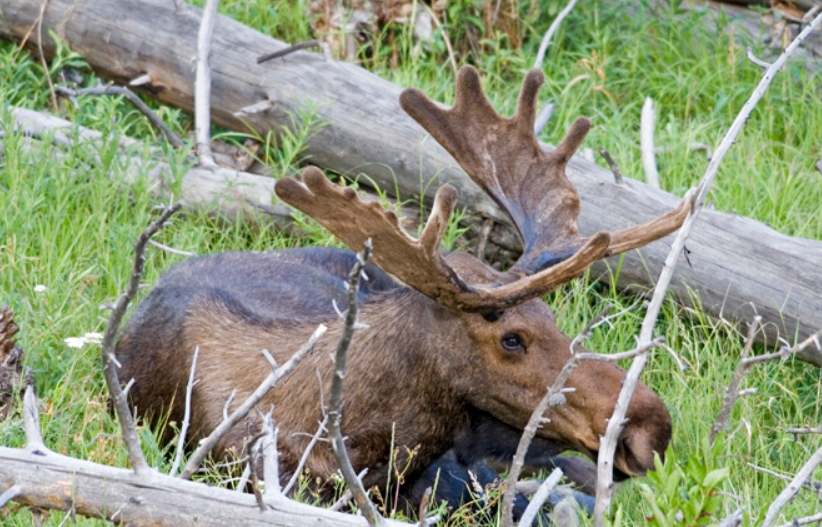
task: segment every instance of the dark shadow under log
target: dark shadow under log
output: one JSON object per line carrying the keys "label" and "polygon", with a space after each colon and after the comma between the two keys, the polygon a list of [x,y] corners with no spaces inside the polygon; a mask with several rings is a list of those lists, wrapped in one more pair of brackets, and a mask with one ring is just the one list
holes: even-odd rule
{"label": "dark shadow under log", "polygon": [[[319,54],[303,50],[258,66],[257,56],[288,47],[284,44],[221,15],[216,22],[213,45],[212,122],[233,130],[280,131],[290,123],[289,115],[311,105],[325,126],[313,136],[305,153],[311,163],[349,175],[363,173],[392,194],[398,192],[403,199],[431,196],[446,181],[459,190],[460,204],[473,213],[500,222],[495,232],[509,228],[509,221],[470,180],[447,153],[399,108],[398,99],[401,88],[356,66],[340,62],[328,62]],[[795,343],[822,327],[822,274],[817,270],[822,258],[822,242],[787,237],[756,221],[738,216],[704,209],[687,244],[690,264],[680,263],[670,289],[686,306],[698,301],[708,314],[736,322],[750,320],[755,313],[763,317],[764,335],[771,346],[779,336]],[[185,3],[180,13],[172,0],[124,0],[120,2],[49,0],[44,13],[42,35],[52,30],[88,61],[97,74],[122,85],[147,74],[152,80],[138,88],[142,93],[170,105],[192,112],[194,75],[193,62],[201,10]],[[609,172],[589,162],[574,158],[567,170],[584,203],[579,228],[586,236],[600,230],[615,230],[648,220],[675,207],[679,198],[631,179],[617,186]],[[617,281],[618,287],[649,287],[656,279],[670,245],[672,236],[625,255]],[[0,37],[20,41],[36,21],[42,4],[41,0],[0,0]],[[594,275],[609,278],[606,268],[617,269],[618,259],[596,265]],[[799,357],[822,366],[822,352],[809,348]],[[263,111],[238,118],[233,114],[264,100]],[[43,39],[43,52],[50,56],[56,47],[49,37]],[[31,32],[27,46],[37,49],[38,31]]]}

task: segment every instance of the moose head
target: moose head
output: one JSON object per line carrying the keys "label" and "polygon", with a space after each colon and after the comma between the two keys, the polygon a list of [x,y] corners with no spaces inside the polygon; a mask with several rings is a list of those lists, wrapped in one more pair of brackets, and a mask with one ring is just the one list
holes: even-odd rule
{"label": "moose head", "polygon": [[[597,259],[639,247],[677,230],[692,206],[689,196],[672,212],[630,229],[584,237],[578,234],[579,198],[564,169],[591,126],[586,118],[578,118],[555,151],[544,151],[533,134],[537,94],[544,77],[538,70],[527,73],[514,118],[501,118],[484,95],[476,70],[465,66],[458,73],[456,104],[444,110],[415,88],[402,92],[402,108],[446,148],[470,176],[507,213],[523,240],[524,254],[504,273],[463,252],[444,256],[439,246],[456,203],[456,190],[447,184],[438,189],[430,216],[418,240],[405,233],[394,214],[329,181],[317,167],[304,170],[301,182],[286,177],[275,184],[278,197],[317,220],[356,252],[371,238],[374,250],[360,298],[360,320],[366,328],[357,330],[351,343],[343,397],[343,430],[355,470],[369,469],[365,485],[385,485],[391,464],[404,466],[406,483],[411,486],[449,450],[463,467],[486,455],[504,457],[516,449],[516,438],[570,356],[571,339],[557,328],[552,311],[538,298],[581,274]],[[292,473],[321,417],[333,366],[327,353],[335,347],[342,323],[332,304],[344,301],[346,276],[355,258],[351,252],[329,249],[296,249],[266,253],[228,253],[191,259],[166,273],[130,320],[116,351],[123,366],[121,378],[136,380],[129,396],[141,411],[181,420],[191,354],[199,348],[198,383],[193,390],[191,440],[205,435],[220,423],[224,405],[235,389],[238,401],[253,391],[271,367],[259,352],[265,347],[281,362],[323,321],[330,329],[315,351],[261,402],[263,407],[273,404],[279,435],[281,478]],[[536,459],[571,449],[595,457],[626,372],[616,365],[586,361],[568,378],[566,403],[550,409],[532,448]],[[653,466],[654,452],[662,453],[670,440],[672,421],[661,399],[642,384],[633,396],[615,458],[616,469],[625,475],[640,475]],[[327,480],[337,469],[330,447],[317,445],[305,467],[316,477]],[[219,448],[239,447],[250,429],[238,426]]]}

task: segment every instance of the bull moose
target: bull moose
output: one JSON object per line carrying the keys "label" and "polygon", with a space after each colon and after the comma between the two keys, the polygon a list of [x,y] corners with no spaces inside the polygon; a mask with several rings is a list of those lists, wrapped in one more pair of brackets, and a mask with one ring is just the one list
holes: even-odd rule
{"label": "bull moose", "polygon": [[[387,483],[391,461],[406,472],[401,493],[414,505],[439,468],[439,497],[458,501],[470,467],[488,456],[510,461],[520,432],[569,357],[571,339],[557,328],[552,312],[539,297],[581,274],[597,259],[640,247],[678,229],[691,207],[688,198],[675,210],[646,223],[614,233],[600,232],[588,238],[578,235],[579,198],[564,169],[591,127],[588,118],[578,118],[554,151],[541,148],[533,132],[537,94],[544,80],[541,70],[531,70],[525,78],[513,119],[500,117],[483,93],[477,71],[465,66],[458,72],[454,108],[443,109],[416,89],[406,89],[400,96],[401,107],[441,144],[511,219],[523,242],[524,254],[504,273],[462,251],[444,256],[439,246],[455,206],[456,190],[447,184],[438,189],[429,218],[418,240],[403,232],[396,216],[376,203],[363,201],[354,189],[333,185],[317,167],[306,168],[301,181],[286,177],[276,182],[277,196],[315,219],[356,252],[371,238],[374,249],[359,296],[361,324],[351,342],[343,396],[343,430],[352,464],[358,472],[367,467],[366,488]],[[280,478],[290,479],[322,416],[333,367],[329,354],[336,346],[342,325],[334,304],[345,305],[347,275],[356,258],[352,252],[325,247],[264,252],[234,252],[193,258],[167,271],[134,313],[117,345],[121,379],[135,381],[128,396],[141,414],[182,422],[188,376],[194,351],[199,348],[196,383],[191,398],[191,442],[204,437],[221,422],[225,405],[234,389],[242,402],[271,370],[260,350],[268,349],[280,364],[322,323],[330,328],[314,352],[262,400],[261,407],[274,406],[274,418],[279,429]],[[548,410],[549,422],[538,430],[529,458],[533,463],[572,449],[595,459],[626,371],[611,363],[585,362],[570,375],[566,403]],[[614,461],[617,477],[640,476],[653,466],[655,452],[663,453],[671,437],[671,420],[665,405],[651,389],[639,384],[631,402]],[[328,480],[338,469],[329,445],[317,444],[305,465],[313,479]],[[217,447],[218,455],[243,444],[250,427],[238,424]]]}

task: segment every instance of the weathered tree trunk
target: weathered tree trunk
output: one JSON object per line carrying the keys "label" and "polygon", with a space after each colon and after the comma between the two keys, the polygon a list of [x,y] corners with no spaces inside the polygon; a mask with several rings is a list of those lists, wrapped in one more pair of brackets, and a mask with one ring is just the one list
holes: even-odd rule
{"label": "weathered tree trunk", "polygon": [[[138,476],[131,470],[106,466],[68,457],[43,449],[16,449],[0,447],[0,495],[11,492],[5,496],[25,506],[42,509],[69,511],[86,517],[106,519],[118,525],[151,526],[272,526],[289,526],[364,527],[368,525],[364,517],[332,511],[300,503],[283,497],[265,498],[266,510],[261,510],[253,494],[214,487],[157,473],[147,477]],[[409,524],[385,519],[386,527],[398,527]]]}
{"label": "weathered tree trunk", "polygon": [[[458,188],[461,206],[502,223],[496,231],[508,229],[509,221],[470,180],[447,153],[401,110],[397,101],[401,88],[348,63],[326,62],[322,55],[303,51],[257,66],[256,56],[284,48],[284,44],[223,16],[216,23],[211,63],[213,69],[212,118],[215,123],[234,130],[254,129],[262,135],[289,126],[289,115],[311,105],[326,125],[311,139],[306,154],[313,164],[347,174],[364,173],[389,192],[398,192],[404,198],[429,196],[446,181]],[[686,306],[697,302],[711,315],[735,321],[749,320],[755,312],[762,316],[770,345],[780,336],[791,341],[808,336],[822,326],[822,274],[817,270],[822,258],[822,242],[790,238],[747,218],[704,209],[688,243],[690,264],[680,262],[671,289]],[[193,107],[194,58],[201,10],[185,4],[178,13],[172,0],[84,0],[50,0],[45,8],[41,34],[52,30],[85,58],[100,76],[122,84],[148,73],[153,82],[139,87],[145,94],[190,112]],[[617,186],[609,171],[577,158],[569,166],[568,174],[584,201],[579,229],[585,234],[622,228],[651,218],[674,207],[678,198],[633,180]],[[621,266],[616,258],[595,267],[595,273],[606,277],[606,264],[614,271],[620,287],[653,285],[670,246],[668,238],[626,255]],[[0,37],[20,41],[34,24],[43,3],[38,0],[0,0]],[[233,113],[266,99],[272,103],[268,110],[239,119]],[[808,350],[801,357],[822,366],[822,351]],[[50,38],[43,38],[43,53],[52,54],[55,46]],[[38,30],[30,35],[28,46],[36,50]]]}

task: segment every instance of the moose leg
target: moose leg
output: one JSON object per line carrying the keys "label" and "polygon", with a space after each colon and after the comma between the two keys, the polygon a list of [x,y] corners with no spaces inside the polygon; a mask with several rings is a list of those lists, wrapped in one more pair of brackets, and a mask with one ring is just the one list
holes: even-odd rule
{"label": "moose leg", "polygon": [[[403,494],[410,506],[420,503],[426,488],[436,489],[432,497],[432,503],[437,504],[445,500],[451,512],[468,503],[482,504],[484,500],[484,493],[490,488],[498,486],[501,482],[497,473],[481,460],[477,460],[467,464],[460,461],[456,449],[451,449],[427,469]],[[516,495],[513,514],[516,521],[521,517],[530,502],[521,494]],[[538,516],[533,525],[549,525],[547,517],[542,517],[541,524]]]}

